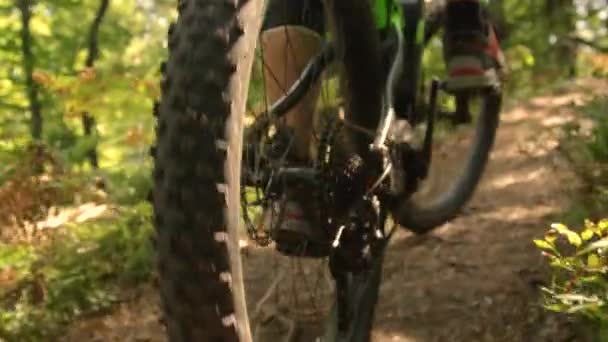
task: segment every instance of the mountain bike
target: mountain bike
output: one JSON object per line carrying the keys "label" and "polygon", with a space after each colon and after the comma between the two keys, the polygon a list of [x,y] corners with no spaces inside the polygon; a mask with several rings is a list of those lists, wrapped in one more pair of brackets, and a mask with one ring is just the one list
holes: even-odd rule
{"label": "mountain bike", "polygon": [[[425,36],[424,1],[359,0],[327,1],[327,13],[333,29],[323,51],[310,62],[298,80],[277,103],[268,104],[251,124],[245,125],[245,110],[264,4],[262,0],[179,0],[177,22],[170,27],[168,37],[169,59],[162,64],[161,101],[155,105],[157,142],[150,152],[155,160],[153,202],[162,307],[169,341],[252,341],[250,318],[254,309],[247,310],[239,237],[244,227],[249,237],[259,245],[271,245],[289,258],[320,259],[330,272],[331,299],[318,335],[321,341],[370,341],[380,284],[385,250],[398,226],[422,234],[454,218],[474,192],[488,159],[498,125],[501,100],[500,84],[465,93],[452,93],[448,83],[433,79],[426,95],[421,73]],[[309,165],[289,165],[284,158],[290,135],[277,132],[275,122],[299,100],[330,65],[337,65],[344,95],[338,110],[321,124],[316,160]],[[273,241],[273,231],[261,231],[251,222],[252,208],[279,202],[287,184],[299,184],[311,192],[319,208],[319,221],[326,238],[316,245]],[[450,173],[448,188],[433,196],[419,196],[435,162],[436,111],[440,91],[466,103],[476,97],[475,133],[462,140],[464,147],[447,143],[447,155],[465,156],[461,173]],[[340,151],[347,144],[355,150]],[[351,144],[341,143],[343,135]],[[400,100],[399,112],[394,105]]]}

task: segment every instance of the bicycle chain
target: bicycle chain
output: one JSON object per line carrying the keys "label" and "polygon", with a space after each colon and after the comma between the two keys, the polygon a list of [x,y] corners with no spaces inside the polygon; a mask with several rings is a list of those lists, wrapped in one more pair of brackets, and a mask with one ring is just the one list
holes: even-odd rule
{"label": "bicycle chain", "polygon": [[316,189],[316,199],[319,204],[321,221],[327,226],[331,226],[331,214],[328,209],[332,207],[331,203],[334,190],[334,186],[333,178],[335,170],[332,164],[332,151],[338,132],[342,129],[343,125],[342,121],[337,117],[326,118],[328,122],[324,126],[320,136],[317,155],[317,159],[315,165],[319,179],[320,186]]}

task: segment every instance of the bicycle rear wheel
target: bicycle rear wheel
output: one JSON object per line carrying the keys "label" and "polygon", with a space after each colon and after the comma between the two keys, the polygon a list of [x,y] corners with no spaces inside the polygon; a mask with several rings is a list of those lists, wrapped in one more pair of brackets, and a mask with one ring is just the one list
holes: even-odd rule
{"label": "bicycle rear wheel", "polygon": [[447,120],[439,120],[440,125],[435,130],[435,141],[428,174],[425,180],[421,182],[418,190],[410,197],[400,201],[393,213],[395,221],[405,228],[419,234],[426,233],[456,217],[473,195],[481,179],[491,152],[499,122],[499,118],[502,96],[501,90],[497,88],[488,88],[469,94],[463,103],[463,107],[468,107],[468,117],[451,117]]}
{"label": "bicycle rear wheel", "polygon": [[[263,13],[263,0],[180,0],[178,4],[179,14],[176,24],[171,27],[168,39],[169,59],[161,68],[163,73],[161,101],[154,108],[158,118],[156,147],[151,150],[155,162],[153,200],[162,308],[169,341],[251,341],[252,337],[245,295],[245,287],[239,241],[240,225],[241,168],[243,144],[244,114],[255,48]],[[374,127],[376,121],[370,113],[380,113],[380,80],[373,61],[379,61],[377,39],[368,2],[363,1],[338,1],[330,7],[340,59],[343,64],[345,85],[349,95],[345,100],[348,110],[362,126]],[[356,302],[361,314],[355,315],[347,332],[331,338],[336,341],[368,341],[379,282],[378,270],[370,283],[367,276],[350,283],[370,284],[364,294],[350,299]],[[329,315],[325,323],[331,327],[337,324],[336,315]]]}

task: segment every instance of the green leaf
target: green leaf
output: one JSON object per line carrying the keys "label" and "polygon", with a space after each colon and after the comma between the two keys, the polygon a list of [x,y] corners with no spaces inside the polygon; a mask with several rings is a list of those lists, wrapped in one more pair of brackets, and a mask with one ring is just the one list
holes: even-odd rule
{"label": "green leaf", "polygon": [[604,239],[599,240],[592,243],[587,246],[579,251],[578,251],[576,255],[579,256],[586,254],[601,248],[608,248],[608,238],[604,238]]}
{"label": "green leaf", "polygon": [[589,267],[596,268],[600,266],[601,265],[601,261],[600,257],[596,254],[589,254],[587,258],[587,264]]}
{"label": "green leaf", "polygon": [[569,231],[570,229],[565,225],[561,223],[553,223],[552,225],[551,223],[551,228],[554,229],[560,233],[564,232],[565,231]]}
{"label": "green leaf", "polygon": [[557,253],[557,252],[553,244],[546,241],[544,240],[536,239],[532,241],[534,242],[534,244],[539,248],[544,250],[548,250]]}
{"label": "green leaf", "polygon": [[557,303],[553,304],[545,305],[545,308],[550,311],[561,312],[562,312],[567,309],[567,306],[563,304],[558,304]]}
{"label": "green leaf", "polygon": [[582,244],[582,240],[580,236],[575,232],[571,230],[566,226],[563,224],[559,223],[555,223],[550,226],[568,239],[569,243],[577,247],[578,247]]}
{"label": "green leaf", "polygon": [[593,231],[589,229],[585,229],[580,235],[583,240],[583,241],[587,241],[594,237],[594,233]]}
{"label": "green leaf", "polygon": [[554,229],[550,229],[545,235],[545,240],[551,244],[553,245],[558,236],[558,234],[556,230]]}
{"label": "green leaf", "polygon": [[565,233],[565,234],[569,242],[570,243],[575,246],[578,247],[580,247],[582,243],[582,239],[581,238],[577,233],[572,231],[569,231]]}

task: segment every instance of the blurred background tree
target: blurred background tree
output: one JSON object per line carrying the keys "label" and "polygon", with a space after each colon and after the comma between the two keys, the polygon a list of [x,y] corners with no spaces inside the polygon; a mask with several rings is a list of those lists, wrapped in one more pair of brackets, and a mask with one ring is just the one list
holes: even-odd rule
{"label": "blurred background tree", "polygon": [[[0,63],[6,67],[0,70],[0,163],[4,169],[9,163],[3,159],[33,141],[37,141],[60,154],[66,163],[80,166],[85,158],[89,158],[92,165],[99,165],[108,169],[144,158],[146,144],[150,142],[153,130],[151,115],[152,100],[157,93],[158,65],[163,53],[163,43],[173,5],[171,0],[159,1],[140,0],[131,2],[100,0],[1,0],[0,5]],[[95,147],[100,149],[99,163],[96,162]],[[92,126],[94,120],[98,122],[96,130]]]}
{"label": "blurred background tree", "polygon": [[[7,67],[0,69],[0,172],[10,164],[6,159],[34,140],[60,154],[64,161],[80,169],[87,158],[95,169],[98,165],[105,171],[145,161],[145,146],[152,140],[153,120],[149,113],[158,90],[158,65],[164,54],[163,46],[169,21],[173,14],[173,0],[108,1],[104,0],[0,0],[0,64]],[[606,0],[546,0],[540,1],[506,0],[491,0],[489,4],[507,55],[510,71],[509,88],[519,95],[548,86],[556,80],[606,72],[605,51],[608,47],[608,13]],[[440,73],[444,66],[438,53],[427,53],[427,63],[432,73]]]}

